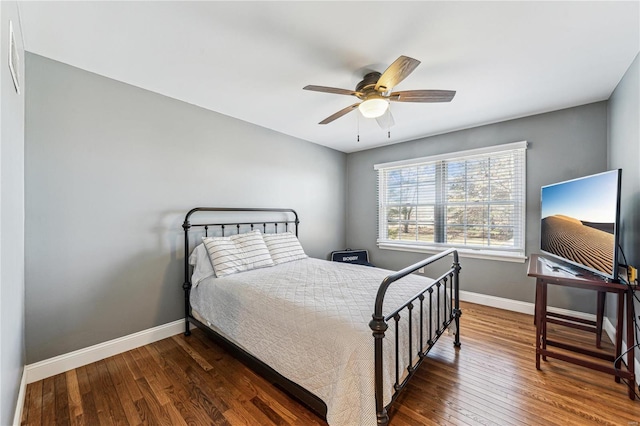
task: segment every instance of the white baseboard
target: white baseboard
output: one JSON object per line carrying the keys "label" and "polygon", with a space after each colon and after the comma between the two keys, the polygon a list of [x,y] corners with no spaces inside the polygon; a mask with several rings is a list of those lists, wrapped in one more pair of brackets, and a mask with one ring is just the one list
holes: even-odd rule
{"label": "white baseboard", "polygon": [[603,323],[603,329],[609,337],[613,343],[613,340],[614,342],[616,331],[615,333],[615,328],[608,318],[604,316]]}
{"label": "white baseboard", "polygon": [[493,296],[460,290],[459,293],[461,302],[462,301],[473,303],[507,310],[522,313],[533,315],[534,311],[534,304],[532,303],[524,302]]}
{"label": "white baseboard", "polygon": [[26,395],[27,379],[26,369],[23,368],[21,381],[17,400],[16,407],[14,414],[13,425],[15,426],[19,426],[21,422],[22,414]]}
{"label": "white baseboard", "polygon": [[155,327],[72,352],[58,356],[32,364],[27,365],[25,369],[26,382],[30,383],[86,365],[145,345],[184,332],[185,324],[185,320],[181,319],[170,323]]}
{"label": "white baseboard", "polygon": [[[460,290],[460,300],[468,302],[507,310],[526,314],[533,315],[535,311],[535,307],[534,303],[520,301],[493,296],[481,294]],[[597,315],[553,307],[548,307],[549,311],[561,314],[568,315],[588,320],[595,321]]]}

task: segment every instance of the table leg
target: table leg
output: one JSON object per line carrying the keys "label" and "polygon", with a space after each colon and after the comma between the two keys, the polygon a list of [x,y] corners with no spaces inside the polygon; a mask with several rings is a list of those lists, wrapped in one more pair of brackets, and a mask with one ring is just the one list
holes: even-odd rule
{"label": "table leg", "polygon": [[537,283],[536,286],[535,296],[534,303],[534,322],[533,320],[534,326],[537,325],[537,310],[538,292]]}
{"label": "table leg", "polygon": [[600,349],[602,348],[601,343],[602,333],[602,329],[606,297],[606,292],[602,291],[597,291],[597,308],[596,331],[596,347]]}
{"label": "table leg", "polygon": [[[634,303],[631,289],[629,289],[619,297],[626,297],[626,313],[627,335],[627,347],[630,348],[635,345],[635,340],[633,322],[633,303]],[[634,355],[635,351],[633,348],[627,352],[627,369],[631,375],[628,393],[630,399],[635,401],[635,359]]]}
{"label": "table leg", "polygon": [[536,282],[535,307],[534,312],[534,318],[536,329],[536,369],[540,370],[540,359],[541,337],[542,325],[540,320],[541,318],[541,301],[542,297],[541,295],[542,283],[541,279],[537,279]]}
{"label": "table leg", "polygon": [[[620,290],[617,294],[618,301],[617,302],[617,323],[616,330],[615,353],[616,360],[613,367],[618,370],[619,370],[621,366],[622,360],[620,356],[622,352],[622,336],[623,332],[624,320],[625,308],[624,310],[625,292]],[[618,383],[622,380],[617,375],[614,380]]]}
{"label": "table leg", "polygon": [[[547,314],[547,291],[548,287],[546,281],[542,280],[541,299],[540,321],[542,325],[542,349],[546,350],[547,346],[547,320],[546,322]],[[542,356],[542,361],[547,361],[547,356]]]}

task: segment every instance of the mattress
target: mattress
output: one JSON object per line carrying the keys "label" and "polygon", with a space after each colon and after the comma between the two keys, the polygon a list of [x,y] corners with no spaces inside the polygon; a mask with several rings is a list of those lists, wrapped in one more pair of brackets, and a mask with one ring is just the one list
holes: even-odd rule
{"label": "mattress", "polygon": [[[192,309],[211,326],[281,374],[322,399],[327,404],[327,421],[332,426],[376,424],[374,377],[374,340],[368,324],[372,317],[374,302],[379,285],[391,271],[364,266],[308,258],[261,269],[252,270],[221,278],[209,277],[190,292]],[[391,285],[385,298],[384,313],[390,313],[431,283],[432,279],[411,274]],[[384,341],[384,405],[391,401],[395,379],[395,327],[389,326]],[[399,330],[401,365],[408,365],[408,322],[405,317]],[[419,310],[415,309],[413,315],[413,348],[416,353],[419,342]],[[438,329],[434,312],[432,330]],[[428,338],[428,325],[425,324],[425,343]],[[441,305],[445,304],[445,297],[440,297]],[[437,299],[434,292],[434,307]]]}

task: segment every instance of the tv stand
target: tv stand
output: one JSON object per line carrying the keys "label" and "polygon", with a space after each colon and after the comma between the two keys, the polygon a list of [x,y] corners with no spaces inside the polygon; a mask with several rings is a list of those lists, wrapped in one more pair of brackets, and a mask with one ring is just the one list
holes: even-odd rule
{"label": "tv stand", "polygon": [[[635,345],[633,329],[633,299],[629,287],[624,284],[607,281],[598,276],[587,271],[577,274],[560,267],[544,257],[534,254],[529,260],[528,275],[536,278],[535,319],[536,331],[536,368],[540,371],[540,358],[545,362],[548,356],[613,375],[617,383],[623,378],[629,382],[628,397],[635,400],[635,387],[634,351],[628,351],[626,368],[622,362],[622,336],[624,332],[624,321],[627,323],[626,333],[627,347]],[[596,333],[596,346],[599,348],[605,293],[617,293],[617,316],[614,354],[596,351],[547,338],[547,322],[559,325]],[[598,310],[597,321],[591,321],[566,315],[548,312],[547,307],[547,285],[558,285],[598,291]],[[583,355],[580,357],[570,355],[571,352]],[[547,347],[560,348],[562,352]]]}

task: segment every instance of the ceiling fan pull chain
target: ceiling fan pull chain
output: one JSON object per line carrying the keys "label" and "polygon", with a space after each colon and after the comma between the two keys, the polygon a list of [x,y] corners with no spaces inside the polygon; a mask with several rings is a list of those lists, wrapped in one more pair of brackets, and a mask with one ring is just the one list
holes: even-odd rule
{"label": "ceiling fan pull chain", "polygon": [[358,113],[357,118],[357,142],[361,141],[360,140],[359,130],[360,118]]}

